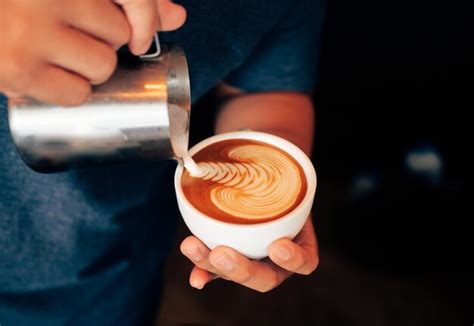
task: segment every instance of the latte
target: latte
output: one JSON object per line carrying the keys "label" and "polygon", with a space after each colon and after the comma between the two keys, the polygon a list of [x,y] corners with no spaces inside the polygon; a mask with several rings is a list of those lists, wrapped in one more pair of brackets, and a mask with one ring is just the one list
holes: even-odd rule
{"label": "latte", "polygon": [[265,222],[282,217],[297,207],[303,199],[307,190],[307,184],[304,172],[299,163],[291,156],[279,148],[262,142],[245,139],[233,139],[222,141],[212,144],[196,153],[193,158],[201,172],[194,178],[188,171],[184,171],[181,180],[182,191],[190,203],[206,215],[216,219],[232,223],[249,224]]}

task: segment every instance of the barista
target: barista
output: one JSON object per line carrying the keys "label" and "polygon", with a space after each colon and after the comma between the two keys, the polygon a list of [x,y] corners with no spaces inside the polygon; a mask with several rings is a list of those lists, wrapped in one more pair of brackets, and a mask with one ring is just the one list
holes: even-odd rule
{"label": "barista", "polygon": [[[314,112],[310,94],[314,87],[322,4],[319,0],[192,1],[180,1],[181,6],[165,0],[90,0],[74,1],[52,0],[32,1],[0,0],[0,91],[9,96],[31,96],[41,101],[65,106],[81,104],[90,93],[92,85],[102,83],[110,77],[117,63],[115,50],[126,43],[136,56],[146,52],[156,30],[173,32],[161,33],[164,41],[182,44],[188,57],[194,103],[213,87],[220,97],[227,98],[216,119],[215,132],[220,133],[246,128],[271,133],[290,140],[309,154],[312,146]],[[12,143],[6,123],[6,101],[1,99],[0,108],[0,324],[31,325],[87,324],[104,325],[138,325],[152,319],[157,303],[164,258],[172,240],[178,215],[172,188],[173,165],[165,162],[151,166],[145,162],[116,167],[100,168],[46,175],[33,172],[23,165]],[[318,263],[316,238],[310,217],[295,241],[278,240],[269,248],[269,260],[252,261],[227,248],[217,248],[211,252],[198,238],[188,237],[181,243],[181,250],[195,265],[190,275],[190,284],[199,290],[216,278],[229,280],[261,292],[272,290],[294,273],[307,275],[314,271]]]}

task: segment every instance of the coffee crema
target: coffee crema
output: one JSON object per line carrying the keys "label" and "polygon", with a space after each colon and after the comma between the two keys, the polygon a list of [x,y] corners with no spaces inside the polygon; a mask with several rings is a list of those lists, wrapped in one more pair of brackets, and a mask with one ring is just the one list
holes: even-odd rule
{"label": "coffee crema", "polygon": [[303,169],[295,159],[277,147],[258,141],[243,139],[231,139],[222,141],[212,144],[201,150],[192,157],[202,171],[202,175],[198,177],[192,177],[188,171],[184,170],[181,180],[181,184],[183,192],[188,201],[199,210],[210,217],[230,223],[251,224],[264,222],[276,219],[285,215],[297,207],[303,199],[307,190],[307,183]]}

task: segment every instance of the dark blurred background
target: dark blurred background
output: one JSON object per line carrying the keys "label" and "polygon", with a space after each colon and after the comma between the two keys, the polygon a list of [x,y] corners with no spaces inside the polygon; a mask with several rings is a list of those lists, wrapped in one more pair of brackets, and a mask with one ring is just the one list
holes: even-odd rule
{"label": "dark blurred background", "polygon": [[[178,254],[178,241],[168,263],[164,301],[157,321],[158,325],[281,325],[472,325],[474,321],[474,288],[472,262],[473,236],[469,221],[473,215],[468,207],[467,188],[471,150],[469,111],[473,110],[474,47],[473,42],[474,18],[466,3],[451,1],[417,1],[333,0],[328,2],[322,47],[320,84],[315,93],[317,116],[316,142],[313,158],[318,174],[318,188],[314,218],[320,244],[321,265],[311,277],[294,277],[272,292],[263,295],[222,281],[213,282],[202,291],[193,290],[187,283],[191,264]],[[197,107],[192,122],[194,138],[200,139],[209,136],[212,117],[205,115],[209,110]],[[189,234],[182,223],[178,240]],[[207,108],[211,105],[209,96],[200,105]]]}

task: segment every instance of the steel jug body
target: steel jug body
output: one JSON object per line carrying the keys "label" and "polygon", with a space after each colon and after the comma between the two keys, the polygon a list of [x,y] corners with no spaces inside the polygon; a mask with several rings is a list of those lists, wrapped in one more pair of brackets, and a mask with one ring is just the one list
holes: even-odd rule
{"label": "steel jug body", "polygon": [[83,105],[75,107],[62,107],[41,103],[30,98],[9,99],[8,112],[9,125],[12,138],[24,162],[32,169],[39,172],[53,172],[99,165],[147,159],[163,159],[185,156],[188,147],[190,112],[190,89],[187,62],[183,51],[178,45],[164,50],[158,58],[143,59],[137,64],[119,66],[111,78],[105,83],[96,87]]}

